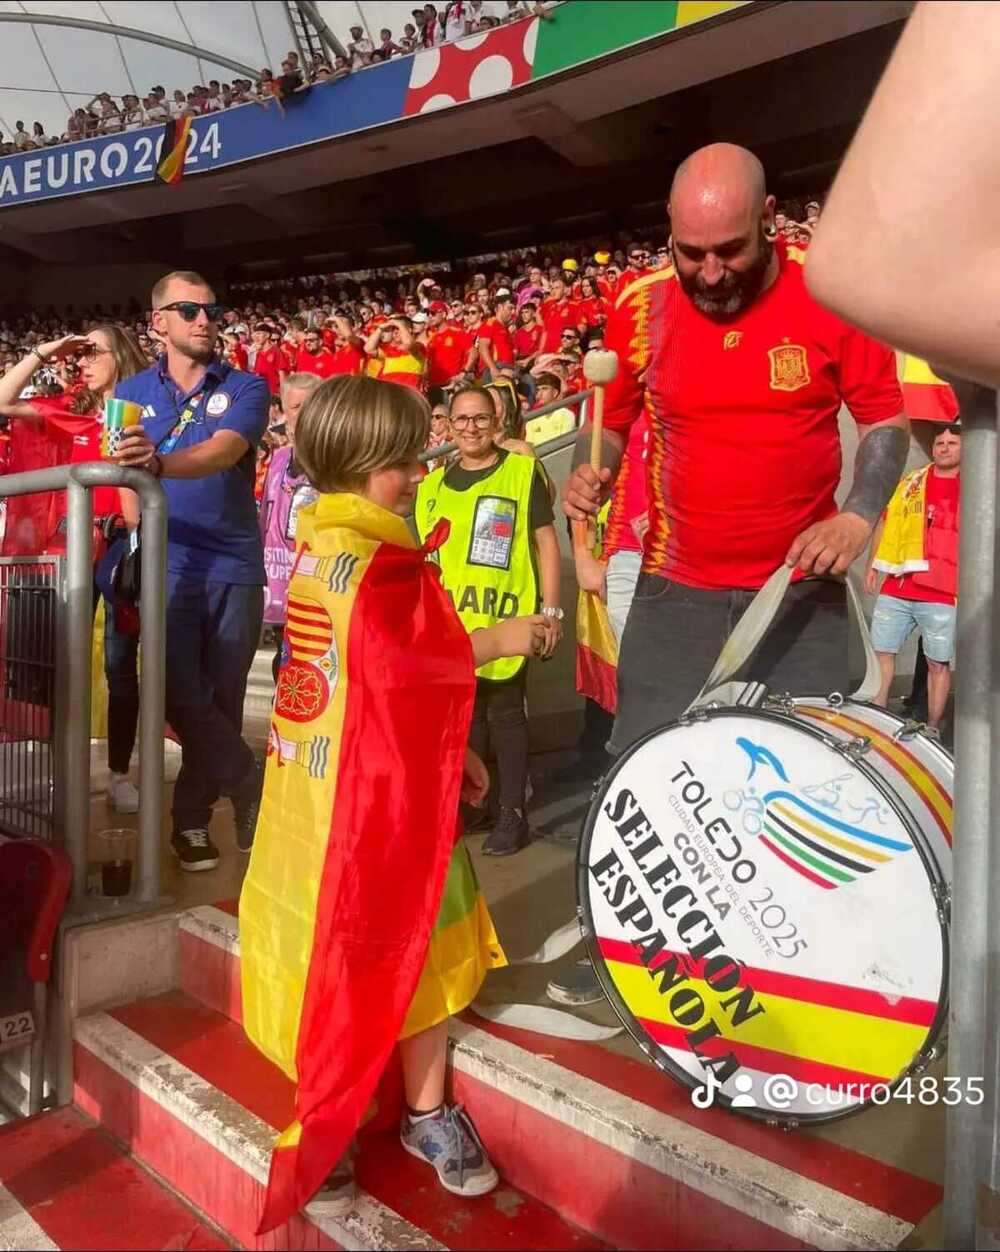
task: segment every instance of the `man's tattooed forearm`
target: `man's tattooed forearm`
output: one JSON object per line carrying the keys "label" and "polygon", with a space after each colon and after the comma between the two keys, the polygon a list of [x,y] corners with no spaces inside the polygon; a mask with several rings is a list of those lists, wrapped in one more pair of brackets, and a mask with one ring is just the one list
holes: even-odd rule
{"label": "man's tattooed forearm", "polygon": [[885,427],[872,431],[861,443],[856,457],[854,481],[842,511],[858,514],[873,524],[884,509],[897,485],[905,465],[909,440],[906,431],[897,427]]}

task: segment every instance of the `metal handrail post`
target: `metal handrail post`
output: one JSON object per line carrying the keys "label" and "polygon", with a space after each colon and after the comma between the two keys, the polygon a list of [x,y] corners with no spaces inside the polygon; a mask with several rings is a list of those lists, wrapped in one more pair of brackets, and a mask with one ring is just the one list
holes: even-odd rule
{"label": "metal handrail post", "polygon": [[[984,1067],[980,1072],[984,1078],[985,1098],[982,1107],[977,1110],[980,1116],[979,1155],[975,1213],[975,1248],[980,1249],[1000,1249],[1000,1094],[997,1084],[1000,1073],[1000,980],[1000,858],[987,822],[983,833],[987,842],[988,896],[985,929],[986,982],[984,1000]],[[990,696],[990,803],[989,818],[1000,813],[1000,736],[991,733],[1000,723],[1000,634],[997,630],[998,616],[995,610],[992,625],[992,670],[983,684]],[[994,580],[1000,559],[1000,536],[981,511],[977,510],[977,526],[994,539]],[[996,499],[1000,499],[1000,440],[998,436],[994,468]],[[1000,430],[1000,396],[994,396],[995,422]]]}
{"label": "metal handrail post", "polygon": [[73,466],[70,480],[90,487],[107,486],[131,488],[138,494],[142,521],[140,610],[142,653],[140,672],[139,748],[140,757],[139,776],[141,801],[139,813],[134,900],[139,903],[155,903],[160,895],[161,840],[163,808],[163,731],[165,720],[165,674],[164,667],[166,619],[165,571],[167,542],[167,501],[161,484],[146,472],[95,462]]}
{"label": "metal handrail post", "polygon": [[[984,1069],[987,1013],[996,1025],[996,1006],[987,1006],[987,979],[991,766],[993,614],[997,483],[997,411],[994,393],[969,385],[959,385],[963,430],[957,649],[955,680],[955,770],[948,1073],[963,1080],[988,1076]],[[992,1102],[988,1091],[986,1102],[980,1108],[964,1100],[947,1109],[944,1214],[944,1247],[956,1250],[974,1247],[978,1185],[984,1140],[984,1120]],[[993,874],[1000,875],[1000,864],[995,864]]]}
{"label": "metal handrail post", "polygon": [[93,503],[90,491],[70,475],[66,485],[67,497],[66,593],[64,654],[67,674],[68,715],[63,719],[61,750],[64,793],[65,840],[73,871],[72,902],[79,907],[86,899],[89,856],[91,691],[93,616]]}
{"label": "metal handrail post", "polygon": [[136,883],[132,899],[137,904],[152,904],[160,898],[160,849],[163,808],[163,730],[165,718],[164,648],[166,607],[165,572],[167,538],[167,501],[161,484],[148,473],[103,462],[90,462],[2,476],[0,480],[0,497],[67,490],[67,602],[65,640],[67,680],[63,688],[68,706],[59,722],[65,787],[64,806],[67,850],[73,865],[73,907],[82,905],[86,892],[89,833],[91,646],[93,610],[92,501],[89,488],[129,488],[138,494],[143,522],[141,584],[142,654],[139,728],[141,805],[139,814]]}

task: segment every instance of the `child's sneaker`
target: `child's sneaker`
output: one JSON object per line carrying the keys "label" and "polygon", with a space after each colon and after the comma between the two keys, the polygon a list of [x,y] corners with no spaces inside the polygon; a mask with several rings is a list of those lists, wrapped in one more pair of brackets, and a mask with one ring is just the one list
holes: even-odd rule
{"label": "child's sneaker", "polygon": [[437,1114],[413,1121],[408,1113],[404,1113],[401,1128],[401,1142],[406,1151],[435,1168],[441,1185],[451,1193],[464,1196],[482,1196],[496,1188],[499,1178],[471,1122],[460,1105],[444,1105]]}

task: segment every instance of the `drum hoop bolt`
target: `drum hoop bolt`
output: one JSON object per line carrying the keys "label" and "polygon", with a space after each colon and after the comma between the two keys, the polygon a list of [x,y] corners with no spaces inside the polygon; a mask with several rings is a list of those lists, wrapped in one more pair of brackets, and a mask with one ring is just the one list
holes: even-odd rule
{"label": "drum hoop bolt", "polygon": [[839,750],[844,756],[856,761],[865,755],[872,748],[872,740],[868,737],[859,736],[852,739],[848,742],[840,745]]}

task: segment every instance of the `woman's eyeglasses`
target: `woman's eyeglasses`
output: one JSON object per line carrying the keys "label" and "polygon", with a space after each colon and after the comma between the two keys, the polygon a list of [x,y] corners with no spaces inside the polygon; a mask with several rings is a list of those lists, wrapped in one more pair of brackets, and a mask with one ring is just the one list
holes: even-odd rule
{"label": "woman's eyeglasses", "polygon": [[78,354],[84,359],[90,360],[100,355],[110,354],[112,350],[108,348],[103,348],[96,344],[91,342],[83,346]]}
{"label": "woman's eyeglasses", "polygon": [[195,321],[200,311],[204,311],[207,321],[216,322],[220,321],[225,311],[225,306],[217,302],[210,302],[176,301],[161,307],[158,311],[176,311],[184,321],[191,323]]}
{"label": "woman's eyeglasses", "polygon": [[457,430],[463,430],[468,429],[471,423],[477,430],[484,430],[495,421],[495,412],[483,413],[453,416],[449,419],[452,427]]}

